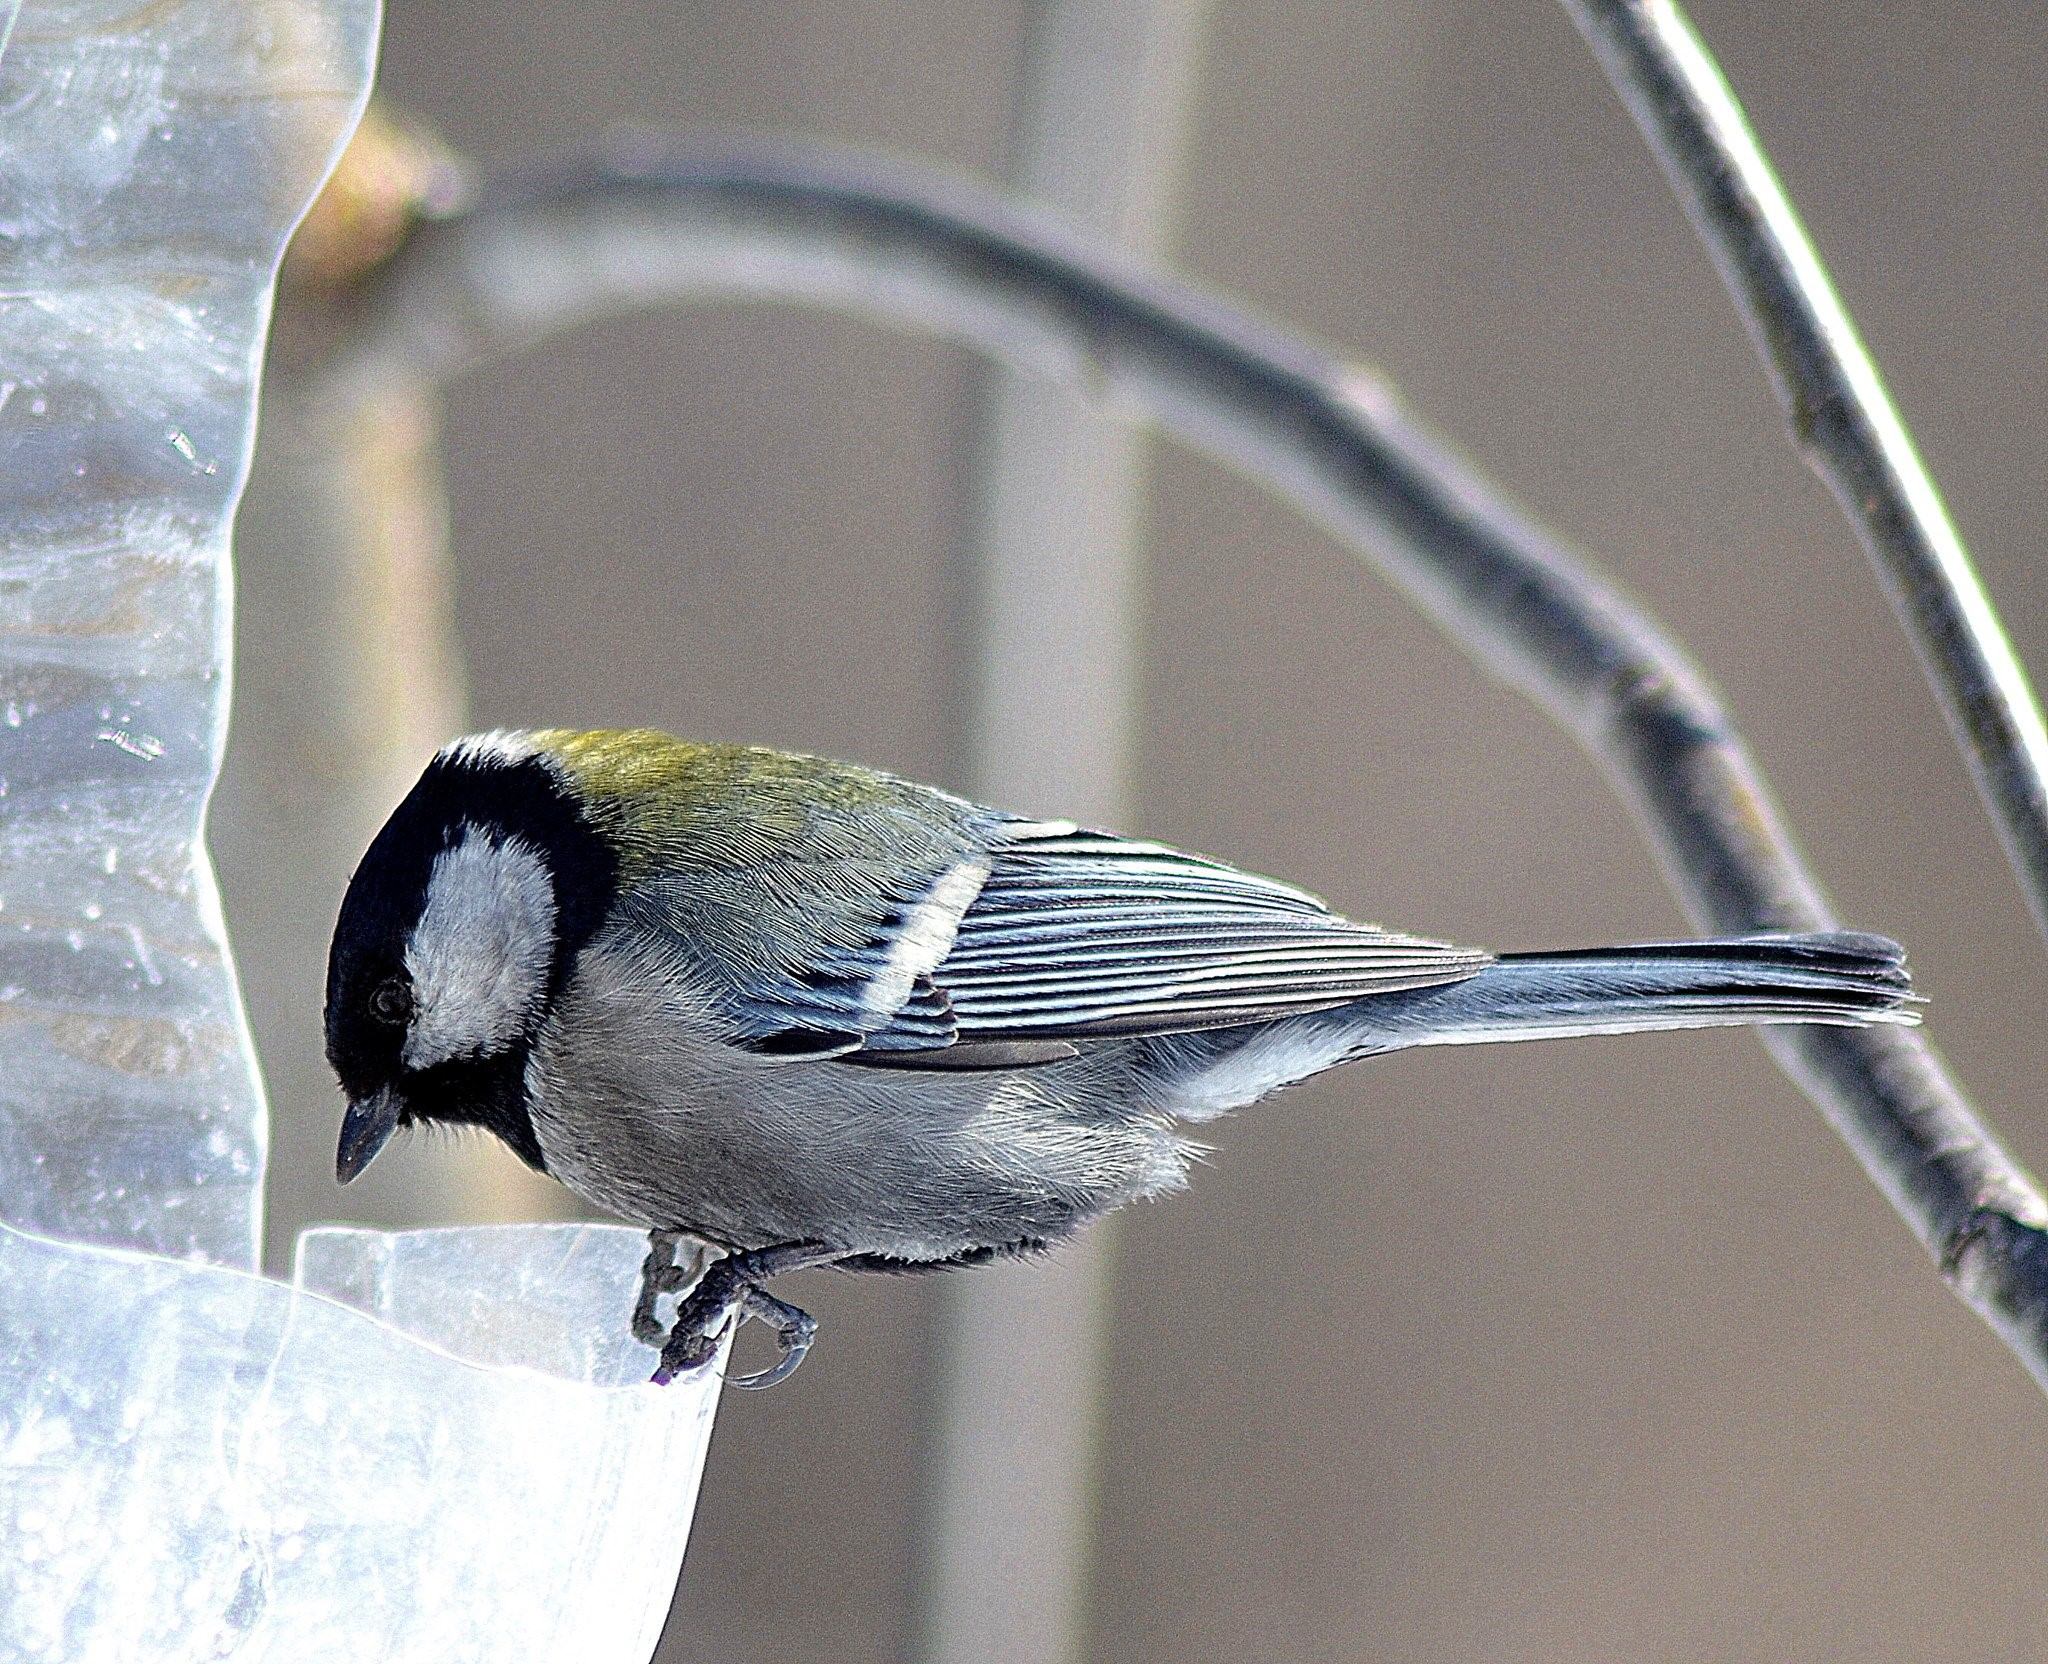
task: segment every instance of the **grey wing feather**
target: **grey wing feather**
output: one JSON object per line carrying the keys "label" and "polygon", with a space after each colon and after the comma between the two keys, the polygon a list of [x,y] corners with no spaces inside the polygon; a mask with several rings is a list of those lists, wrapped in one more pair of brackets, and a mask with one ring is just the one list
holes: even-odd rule
{"label": "grey wing feather", "polygon": [[929,975],[950,1016],[951,1041],[895,1022],[875,1031],[847,1061],[899,1063],[918,1066],[938,1061],[926,1047],[949,1044],[966,1066],[980,1049],[1114,1036],[1159,1035],[1244,1024],[1340,1005],[1367,995],[1460,982],[1492,961],[1490,955],[1348,921],[1307,892],[1200,857],[1059,823],[1012,822],[1000,830],[986,881],[958,921],[952,946]]}
{"label": "grey wing feather", "polygon": [[733,1043],[770,1055],[911,1068],[1011,1068],[1072,1056],[1081,1041],[1235,1026],[1348,1003],[1367,995],[1460,982],[1492,961],[1490,955],[1351,922],[1305,891],[1201,857],[1056,822],[1031,822],[971,809],[958,825],[879,861],[838,854],[664,874],[622,903],[620,926],[645,937],[693,999],[724,1014]]}

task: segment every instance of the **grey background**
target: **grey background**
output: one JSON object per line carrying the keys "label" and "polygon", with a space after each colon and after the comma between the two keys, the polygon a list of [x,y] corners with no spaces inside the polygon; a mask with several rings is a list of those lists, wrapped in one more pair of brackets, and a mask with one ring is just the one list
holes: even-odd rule
{"label": "grey background", "polygon": [[[2030,1655],[2048,1619],[2041,1483],[2048,1429],[2040,1394],[1956,1301],[1826,1128],[1746,1036],[1714,1034],[1402,1056],[1325,1079],[1225,1128],[1191,1194],[1126,1220],[1106,1402],[1093,1656],[1105,1660],[1968,1658]],[[1941,1043],[2024,1158],[2048,1159],[2039,1094],[2045,962],[1912,660],[1846,527],[1785,444],[1762,371],[1682,217],[1559,8],[1542,0],[1274,0],[1214,8],[1177,221],[1177,268],[1384,367],[1420,410],[1650,602],[1715,671],[1846,917],[1909,942]],[[467,381],[446,408],[458,613],[476,723],[642,723],[844,754],[944,781],[959,768],[954,584],[966,415],[980,370],[955,352],[816,315],[733,309],[617,321]],[[1615,940],[1684,931],[1623,811],[1567,741],[1481,676],[1352,559],[1241,481],[1169,449],[1154,462],[1136,829],[1298,879],[1366,917],[1499,947]],[[1954,7],[1701,0],[1694,14],[1745,99],[1940,477],[2023,652],[2048,663],[2043,499],[2048,22],[2036,0]],[[382,87],[485,164],[551,156],[624,119],[828,135],[979,173],[1000,156],[1025,21],[1019,4],[400,2],[388,20]],[[818,1275],[789,1290],[823,1318],[821,1350],[786,1388],[726,1399],[664,1658],[752,1663],[899,1658],[912,1612],[930,1286]],[[307,1212],[402,1218],[452,1152],[417,1142],[381,1162],[365,1197],[329,1186],[335,1104],[296,1090],[279,1103],[280,1243]],[[318,943],[256,996],[265,1052],[295,1082],[313,1057]],[[259,851],[224,872],[230,906],[266,890]],[[507,1180],[490,1208],[561,1205]],[[345,870],[303,876],[328,917]],[[263,619],[244,615],[244,653],[264,653]]]}

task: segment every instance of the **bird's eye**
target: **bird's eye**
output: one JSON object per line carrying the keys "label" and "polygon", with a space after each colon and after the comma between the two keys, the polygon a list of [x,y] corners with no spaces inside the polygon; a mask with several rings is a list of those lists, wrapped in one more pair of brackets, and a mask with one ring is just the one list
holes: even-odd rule
{"label": "bird's eye", "polygon": [[413,1013],[414,1002],[409,984],[403,978],[387,977],[373,989],[368,1000],[368,1012],[377,1021],[393,1026],[402,1026],[409,1022]]}

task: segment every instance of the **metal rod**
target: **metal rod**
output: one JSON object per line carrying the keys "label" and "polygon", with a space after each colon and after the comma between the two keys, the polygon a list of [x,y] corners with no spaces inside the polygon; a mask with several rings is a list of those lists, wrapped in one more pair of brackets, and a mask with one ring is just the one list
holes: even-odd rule
{"label": "metal rod", "polygon": [[[959,635],[968,645],[964,778],[976,797],[1111,826],[1127,821],[1136,712],[1144,436],[1068,388],[994,368],[979,391],[969,515],[971,601]],[[1101,1376],[1117,1244],[1111,1221],[1046,1257],[940,1282],[933,1456],[923,1531],[919,1645],[926,1664],[1057,1664],[1084,1656]],[[1148,257],[1163,246],[1202,10],[1197,0],[1042,0],[1029,8],[1023,81],[1007,174],[1010,185],[1109,243]]]}

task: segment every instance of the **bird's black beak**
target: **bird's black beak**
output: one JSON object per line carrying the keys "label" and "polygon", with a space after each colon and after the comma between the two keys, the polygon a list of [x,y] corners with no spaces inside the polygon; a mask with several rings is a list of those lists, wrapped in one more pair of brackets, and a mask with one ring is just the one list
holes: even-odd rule
{"label": "bird's black beak", "polygon": [[342,1124],[336,1158],[336,1177],[341,1184],[348,1184],[363,1171],[386,1143],[398,1125],[402,1100],[389,1088],[380,1090],[365,1098],[351,1101]]}

